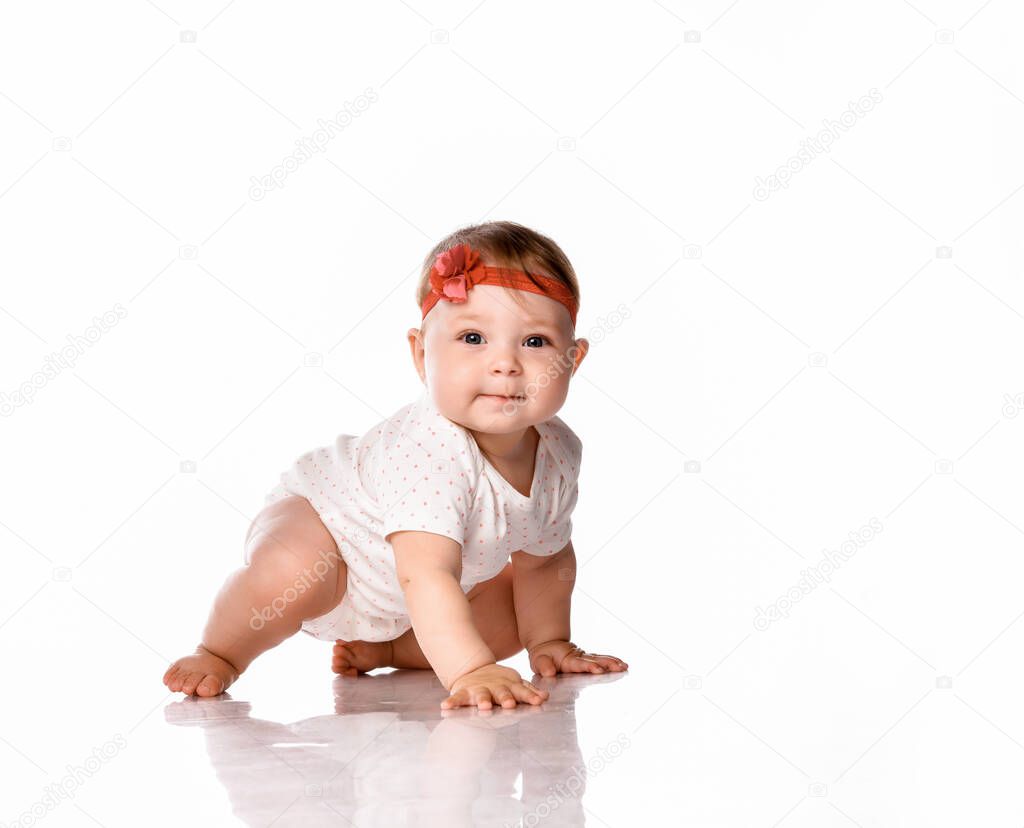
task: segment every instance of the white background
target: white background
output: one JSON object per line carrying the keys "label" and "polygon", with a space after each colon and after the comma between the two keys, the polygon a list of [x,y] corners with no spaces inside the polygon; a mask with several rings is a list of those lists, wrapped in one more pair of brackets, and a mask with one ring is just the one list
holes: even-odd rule
{"label": "white background", "polygon": [[[420,319],[413,298],[419,262],[437,240],[464,223],[510,218],[552,236],[573,260],[583,290],[578,330],[593,346],[560,414],[585,443],[574,537],[580,568],[573,610],[574,641],[631,662],[627,677],[587,689],[575,722],[582,752],[630,732],[631,748],[583,798],[590,824],[625,825],[639,812],[666,825],[1019,825],[1021,817],[1024,482],[1024,287],[1022,281],[1024,86],[1019,37],[1024,15],[1012,2],[554,3],[194,3],[144,2],[6,4],[0,58],[0,454],[2,701],[0,822],[17,820],[54,780],[119,732],[129,744],[45,824],[181,824],[202,807],[201,825],[229,820],[227,798],[194,732],[172,728],[159,711],[172,702],[159,680],[168,662],[195,646],[213,595],[240,559],[245,530],[286,463],[342,433],[360,434],[419,393],[404,334]],[[332,712],[328,646],[301,635],[261,658],[231,691],[279,723]],[[753,619],[874,517],[884,529],[762,631]],[[318,127],[370,89],[376,100],[259,200],[250,191]],[[795,162],[786,187],[760,198],[754,187],[873,89],[881,100],[809,160]],[[118,320],[18,405],[16,392],[109,310]]]}

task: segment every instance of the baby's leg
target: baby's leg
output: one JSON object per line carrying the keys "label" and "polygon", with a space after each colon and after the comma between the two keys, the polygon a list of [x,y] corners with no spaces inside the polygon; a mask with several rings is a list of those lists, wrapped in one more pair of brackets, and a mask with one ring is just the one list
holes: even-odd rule
{"label": "baby's leg", "polygon": [[341,601],[348,573],[334,540],[311,505],[303,497],[291,496],[270,504],[257,516],[246,542],[248,564],[230,575],[216,597],[200,643],[193,654],[177,660],[166,672],[163,680],[169,689],[202,696],[217,695],[228,688],[258,655],[298,632],[303,621],[328,613]]}
{"label": "baby's leg", "polygon": [[[480,635],[495,654],[498,661],[511,657],[523,649],[519,640],[512,591],[512,566],[509,562],[497,576],[474,586],[467,595],[474,623]],[[332,671],[352,676],[379,667],[432,669],[418,643],[412,628],[398,638],[387,642],[373,642],[355,641],[335,644],[332,662]]]}

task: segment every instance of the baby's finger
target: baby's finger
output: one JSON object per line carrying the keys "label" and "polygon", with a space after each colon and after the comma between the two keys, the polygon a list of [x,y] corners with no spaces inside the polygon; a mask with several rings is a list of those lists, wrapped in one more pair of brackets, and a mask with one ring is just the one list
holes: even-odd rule
{"label": "baby's finger", "polygon": [[466,694],[464,689],[451,694],[440,703],[441,709],[450,709],[455,708],[466,702]]}
{"label": "baby's finger", "polygon": [[585,655],[592,657],[604,660],[608,660],[615,662],[624,667],[628,667],[628,664],[621,659],[614,656],[605,654],[588,653]]}
{"label": "baby's finger", "polygon": [[607,669],[614,671],[620,671],[628,669],[628,665],[620,659],[613,656],[599,655],[594,655],[601,665]]}
{"label": "baby's finger", "polygon": [[519,684],[511,686],[512,693],[519,700],[531,704],[540,704],[547,700],[549,695],[547,691],[538,689],[528,681],[524,680]]}
{"label": "baby's finger", "polygon": [[606,672],[606,668],[599,662],[590,658],[582,656],[568,656],[563,660],[561,668],[563,672],[579,672],[602,673]]}
{"label": "baby's finger", "polygon": [[550,677],[556,675],[557,669],[553,657],[547,654],[542,654],[537,656],[534,666],[535,671],[545,677]]}
{"label": "baby's finger", "polygon": [[471,705],[475,705],[480,709],[489,709],[493,706],[490,688],[486,687],[480,687],[471,692]]}
{"label": "baby's finger", "polygon": [[507,687],[501,687],[494,690],[492,694],[496,703],[503,708],[517,707],[517,702],[511,690]]}

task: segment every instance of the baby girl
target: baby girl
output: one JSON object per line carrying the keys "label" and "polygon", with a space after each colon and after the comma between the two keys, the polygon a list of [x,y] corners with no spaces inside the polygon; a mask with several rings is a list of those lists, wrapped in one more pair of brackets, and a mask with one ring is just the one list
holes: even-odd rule
{"label": "baby girl", "polygon": [[448,692],[440,707],[540,704],[550,695],[499,662],[525,649],[535,674],[622,671],[629,666],[614,656],[588,653],[570,642],[570,600],[577,566],[570,532],[581,460],[581,440],[556,414],[567,397],[570,380],[588,351],[587,339],[574,339],[580,285],[562,248],[547,237],[513,222],[491,222],[462,228],[439,243],[424,261],[416,297],[422,316],[421,328],[407,332],[413,361],[423,386],[421,396],[360,436],[339,435],[333,444],[307,452],[282,474],[245,538],[244,566],[230,575],[218,594],[196,651],[172,663],[162,679],[170,690],[210,697],[224,692],[258,655],[301,630],[334,644],[333,670],[346,676],[382,667],[432,669]]}

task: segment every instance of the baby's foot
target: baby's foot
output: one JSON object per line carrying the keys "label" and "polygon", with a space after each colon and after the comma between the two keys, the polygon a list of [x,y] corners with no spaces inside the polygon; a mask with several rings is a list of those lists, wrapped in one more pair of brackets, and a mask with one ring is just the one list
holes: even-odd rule
{"label": "baby's foot", "polygon": [[359,640],[349,641],[338,639],[333,649],[332,670],[337,673],[344,675],[353,676],[380,667],[390,666],[393,658],[392,641],[372,642]]}
{"label": "baby's foot", "polygon": [[170,666],[163,676],[163,682],[173,692],[183,692],[187,695],[193,694],[204,697],[215,696],[224,692],[238,677],[238,673],[230,663],[199,645],[194,654],[179,659]]}

